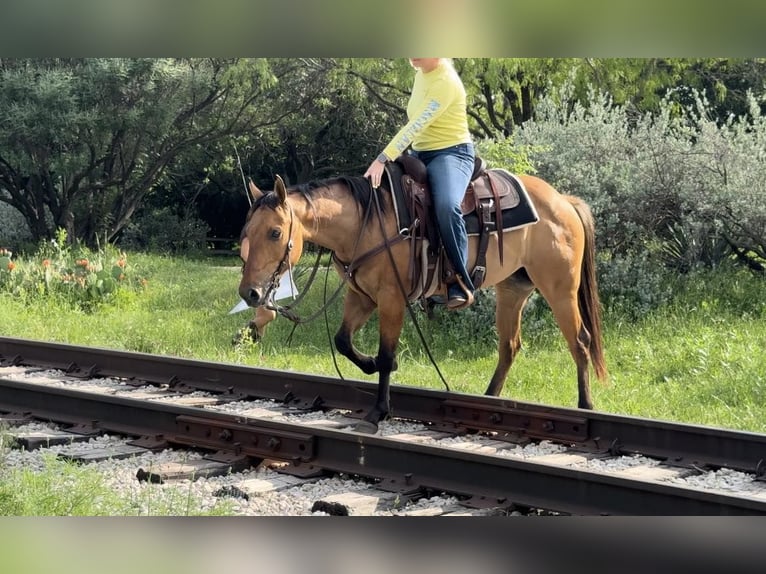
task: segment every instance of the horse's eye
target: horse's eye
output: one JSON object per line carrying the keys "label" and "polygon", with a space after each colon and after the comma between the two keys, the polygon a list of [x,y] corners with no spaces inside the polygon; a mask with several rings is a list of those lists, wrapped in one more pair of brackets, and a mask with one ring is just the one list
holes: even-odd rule
{"label": "horse's eye", "polygon": [[283,232],[279,229],[274,229],[271,231],[271,235],[270,235],[272,240],[276,240],[280,238]]}

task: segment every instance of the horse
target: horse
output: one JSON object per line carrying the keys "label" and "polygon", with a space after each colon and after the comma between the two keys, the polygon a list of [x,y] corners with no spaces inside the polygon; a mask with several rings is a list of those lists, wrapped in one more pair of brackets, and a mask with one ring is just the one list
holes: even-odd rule
{"label": "horse", "polygon": [[[273,190],[263,192],[251,181],[248,186],[254,200],[241,233],[240,254],[243,264],[238,293],[253,308],[266,307],[281,275],[299,261],[306,241],[332,251],[335,268],[347,284],[342,321],[334,337],[335,349],[366,374],[378,373],[377,397],[374,404],[356,426],[356,431],[376,434],[380,422],[390,417],[390,375],[397,369],[396,352],[408,304],[410,241],[400,241],[401,234],[395,220],[393,200],[386,183],[374,190],[368,179],[357,176],[339,176],[287,188],[281,177],[276,176]],[[521,347],[521,321],[523,308],[536,288],[550,307],[576,366],[579,409],[593,409],[589,377],[591,367],[599,381],[608,377],[603,350],[599,299],[595,270],[595,224],[589,204],[577,196],[562,194],[541,178],[530,175],[518,175],[540,217],[535,224],[491,236],[486,250],[486,273],[482,288],[494,287],[496,294],[496,328],[498,340],[498,360],[485,394],[499,396],[510,368]],[[376,356],[363,354],[354,347],[353,336],[368,320],[376,309],[379,317],[379,342]],[[469,271],[475,265],[476,237],[469,237]],[[379,221],[365,216],[376,202]],[[440,284],[436,294],[446,295],[446,285]]]}

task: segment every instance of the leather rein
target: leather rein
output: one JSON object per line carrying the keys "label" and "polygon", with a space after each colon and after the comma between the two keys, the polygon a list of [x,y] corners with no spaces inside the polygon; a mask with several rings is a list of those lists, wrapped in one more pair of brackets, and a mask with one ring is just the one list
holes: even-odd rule
{"label": "leather rein", "polygon": [[[383,213],[378,192],[373,187],[372,192],[374,201],[369,202],[365,217],[356,240],[353,253],[357,250],[364,230],[371,216],[373,203],[376,211],[381,233],[384,238],[381,244],[358,256],[354,255],[349,263],[342,262],[332,251],[332,261],[344,269],[340,284],[330,298],[325,300],[324,304],[307,318],[301,318],[292,309],[307,292],[316,274],[322,253],[321,248],[307,284],[302,293],[290,306],[282,306],[273,299],[273,295],[277,288],[280,276],[284,273],[286,267],[291,274],[290,254],[293,247],[292,235],[294,214],[292,208],[289,204],[290,218],[289,237],[283,257],[272,276],[266,292],[266,308],[273,310],[297,325],[311,322],[327,309],[338,296],[347,282],[351,282],[357,290],[367,295],[358,285],[354,278],[354,273],[365,261],[382,252],[387,252],[409,314],[429,358],[447,391],[451,390],[431,353],[419,325],[391,251],[392,246],[411,237],[410,228],[401,229],[393,238],[386,237],[384,226]],[[413,227],[419,224],[415,220]]]}
{"label": "leather rein", "polygon": [[[355,271],[367,260],[409,237],[409,230],[403,229],[393,239],[385,238],[381,244],[358,256],[353,256],[351,262],[347,263],[341,261],[333,251],[331,255],[332,261],[343,269],[342,281],[333,293],[318,310],[306,318],[301,317],[293,310],[306,294],[315,279],[325,247],[321,247],[312,271],[302,292],[290,305],[284,306],[272,298],[279,284],[279,279],[286,269],[292,274],[292,268],[290,264],[290,256],[293,246],[292,236],[294,215],[292,207],[288,205],[290,217],[289,237],[284,254],[276,269],[272,275],[265,296],[267,303],[263,306],[274,311],[297,325],[311,322],[326,310],[340,294],[346,282],[350,282],[360,292],[365,293],[358,285],[354,278]],[[371,216],[372,208],[372,202],[370,202],[367,209],[364,220],[355,243],[354,254],[358,246],[364,229]],[[374,191],[378,216],[382,224],[382,214],[377,195]]]}

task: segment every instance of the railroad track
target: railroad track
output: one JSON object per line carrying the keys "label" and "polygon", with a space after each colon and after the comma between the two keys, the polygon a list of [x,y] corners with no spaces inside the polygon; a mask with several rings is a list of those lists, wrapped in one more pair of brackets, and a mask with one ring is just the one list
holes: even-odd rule
{"label": "railroad track", "polygon": [[122,453],[135,449],[190,448],[208,453],[190,468],[137,469],[137,479],[160,482],[191,473],[232,472],[258,465],[271,464],[290,484],[332,474],[357,478],[372,486],[363,493],[353,492],[316,500],[315,509],[341,514],[368,513],[383,506],[435,494],[452,497],[467,512],[546,512],[580,515],[734,515],[766,513],[766,435],[533,404],[495,398],[392,385],[391,400],[396,420],[384,423],[376,436],[354,432],[353,425],[376,392],[372,383],[250,367],[36,341],[0,338],[0,414],[9,423],[33,420],[56,422],[66,430],[63,440],[106,433],[130,437]]}

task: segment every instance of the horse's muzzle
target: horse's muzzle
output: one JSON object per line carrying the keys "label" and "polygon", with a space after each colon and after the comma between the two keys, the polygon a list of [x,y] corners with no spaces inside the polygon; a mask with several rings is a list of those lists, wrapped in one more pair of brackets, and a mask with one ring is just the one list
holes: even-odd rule
{"label": "horse's muzzle", "polygon": [[265,302],[263,289],[257,287],[242,285],[239,289],[239,296],[251,307],[257,307]]}

